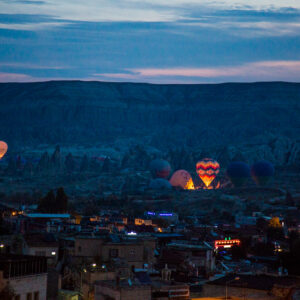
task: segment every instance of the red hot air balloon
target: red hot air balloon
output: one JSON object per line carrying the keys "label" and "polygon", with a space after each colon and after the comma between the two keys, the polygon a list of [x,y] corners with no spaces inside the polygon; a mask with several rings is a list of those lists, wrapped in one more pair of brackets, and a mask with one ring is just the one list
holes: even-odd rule
{"label": "red hot air balloon", "polygon": [[150,164],[150,170],[154,178],[163,178],[165,179],[169,177],[171,170],[170,164],[165,160],[159,159],[154,159]]}
{"label": "red hot air balloon", "polygon": [[220,166],[218,162],[210,158],[205,158],[200,161],[197,162],[196,167],[196,171],[201,180],[202,180],[207,188],[216,177],[219,172],[220,168]]}
{"label": "red hot air balloon", "polygon": [[7,143],[3,142],[5,141],[0,141],[0,159],[2,159],[2,157],[6,154],[8,147]]}

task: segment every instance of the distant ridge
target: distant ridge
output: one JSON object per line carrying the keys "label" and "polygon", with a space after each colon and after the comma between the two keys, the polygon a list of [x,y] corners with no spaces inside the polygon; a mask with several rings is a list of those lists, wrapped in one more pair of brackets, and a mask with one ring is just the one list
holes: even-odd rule
{"label": "distant ridge", "polygon": [[179,145],[195,146],[236,144],[253,142],[266,136],[279,135],[295,139],[300,136],[300,83],[276,82],[201,84],[166,84],[126,83],[87,81],[51,81],[47,82],[19,83],[0,83],[0,138],[11,143],[26,145],[33,145],[41,143],[76,143],[92,144],[113,141],[117,138],[133,138],[141,142],[147,142],[162,146]]}

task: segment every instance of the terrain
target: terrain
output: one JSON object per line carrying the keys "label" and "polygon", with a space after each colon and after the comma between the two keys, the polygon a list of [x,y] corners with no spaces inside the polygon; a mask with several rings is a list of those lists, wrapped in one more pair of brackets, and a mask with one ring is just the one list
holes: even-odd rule
{"label": "terrain", "polygon": [[279,82],[210,84],[192,85],[161,85],[130,83],[87,82],[75,81],[52,81],[36,83],[0,83],[0,139],[6,140],[12,148],[33,147],[43,144],[83,145],[92,147],[127,139],[134,143],[147,144],[161,149],[173,147],[198,147],[209,149],[227,147],[232,154],[237,146],[247,156],[257,153],[279,164],[294,163],[299,160],[300,112],[300,84]]}
{"label": "terrain", "polygon": [[[19,194],[25,200],[24,193],[34,195],[29,197],[37,199],[49,189],[64,186],[71,197],[98,197],[113,193],[142,191],[148,184],[151,176],[148,167],[151,160],[157,156],[169,160],[173,170],[188,169],[196,181],[195,164],[200,158],[209,157],[217,159],[221,166],[220,176],[226,178],[226,167],[230,161],[239,160],[249,163],[264,159],[272,162],[277,167],[273,184],[275,188],[288,190],[295,194],[300,192],[299,180],[300,158],[300,84],[280,82],[239,83],[188,85],[158,85],[138,83],[123,83],[64,81],[52,81],[35,83],[0,83],[0,140],[5,140],[9,146],[8,152],[0,164],[0,191],[7,195]],[[104,161],[109,159],[109,167]],[[82,169],[85,155],[86,161]],[[56,145],[61,146],[55,150]]]}

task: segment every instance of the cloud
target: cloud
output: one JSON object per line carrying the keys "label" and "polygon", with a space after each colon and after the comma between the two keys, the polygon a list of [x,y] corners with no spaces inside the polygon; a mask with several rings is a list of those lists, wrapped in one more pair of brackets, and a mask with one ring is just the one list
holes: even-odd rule
{"label": "cloud", "polygon": [[32,81],[32,77],[28,75],[24,74],[10,73],[1,73],[0,71],[0,82],[27,82]]}
{"label": "cloud", "polygon": [[[219,1],[179,0],[146,0],[142,1],[132,0],[116,0],[112,1],[108,0],[61,0],[27,1],[23,0],[15,1],[8,0],[0,2],[0,12],[10,14],[26,14],[47,15],[57,19],[73,21],[115,22],[117,21],[138,22],[171,22],[183,20],[190,17],[196,13],[202,15],[211,14],[220,11],[240,10],[241,11],[265,10],[276,11],[288,7],[292,9],[300,9],[300,2],[293,0],[277,0],[276,2],[269,0],[249,0],[246,5],[234,0]],[[292,11],[286,10],[286,14]]]}
{"label": "cloud", "polygon": [[65,69],[70,67],[62,66],[48,65],[44,65],[25,63],[7,62],[0,62],[0,67],[7,67],[24,69],[41,70],[60,70]]}
{"label": "cloud", "polygon": [[237,66],[216,67],[206,68],[186,68],[182,67],[174,68],[139,68],[127,70],[123,73],[106,73],[94,74],[94,76],[104,78],[122,80],[128,80],[158,82],[161,80],[173,83],[173,79],[177,81],[181,78],[182,83],[186,82],[190,80],[194,82],[197,78],[201,81],[207,82],[205,81],[212,79],[216,82],[221,82],[234,80],[235,81],[249,81],[253,80],[258,81],[258,80],[269,81],[300,81],[300,61],[259,61],[261,62],[256,62],[244,64]]}
{"label": "cloud", "polygon": [[60,26],[68,24],[69,23],[63,22],[48,22],[46,23],[41,23],[23,24],[6,24],[0,23],[0,29],[20,30],[31,31],[44,30],[48,28],[52,28],[55,26]]}

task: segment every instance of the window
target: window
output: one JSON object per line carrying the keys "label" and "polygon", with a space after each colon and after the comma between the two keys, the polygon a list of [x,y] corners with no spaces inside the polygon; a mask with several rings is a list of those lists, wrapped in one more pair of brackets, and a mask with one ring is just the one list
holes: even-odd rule
{"label": "window", "polygon": [[81,252],[82,249],[81,246],[78,246],[78,252]]}
{"label": "window", "polygon": [[39,292],[37,291],[35,292],[34,293],[34,300],[39,300]]}
{"label": "window", "polygon": [[20,300],[20,295],[16,295],[14,298],[14,300]]}
{"label": "window", "polygon": [[118,256],[118,249],[110,249],[109,252],[111,258],[117,258]]}
{"label": "window", "polygon": [[129,251],[130,255],[135,255],[136,253],[135,249],[130,249],[130,253]]}
{"label": "window", "polygon": [[35,255],[38,256],[46,256],[46,252],[44,251],[35,251]]}
{"label": "window", "polygon": [[32,300],[32,293],[27,293],[26,296],[26,300]]}

